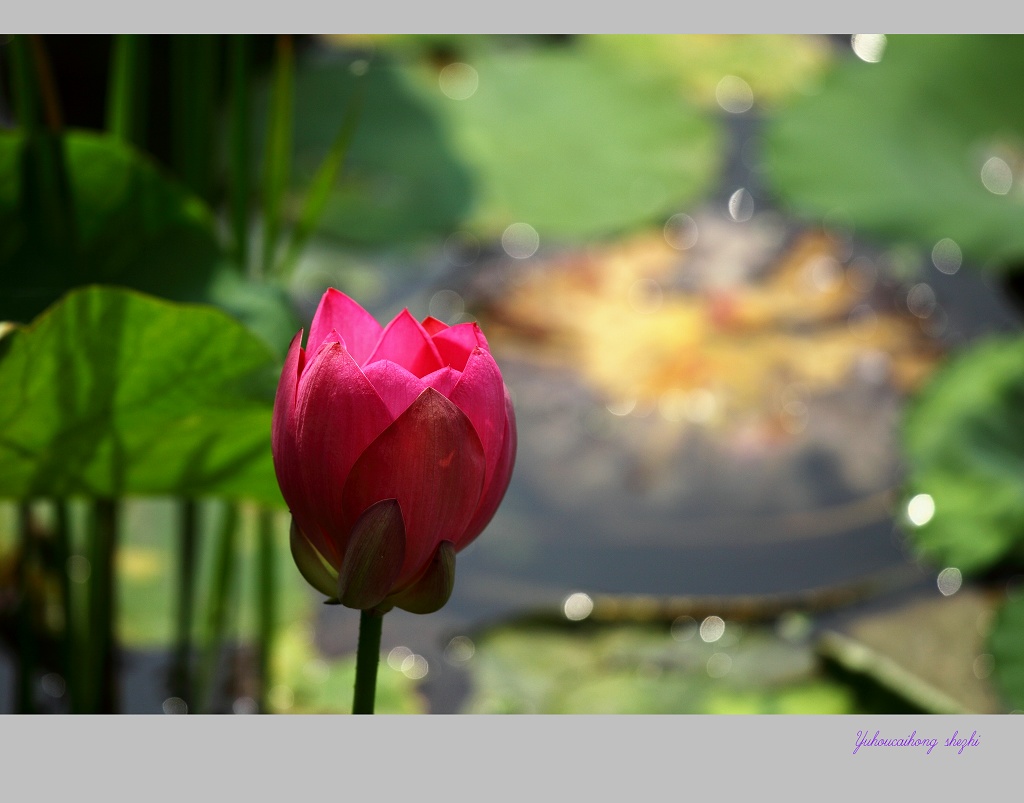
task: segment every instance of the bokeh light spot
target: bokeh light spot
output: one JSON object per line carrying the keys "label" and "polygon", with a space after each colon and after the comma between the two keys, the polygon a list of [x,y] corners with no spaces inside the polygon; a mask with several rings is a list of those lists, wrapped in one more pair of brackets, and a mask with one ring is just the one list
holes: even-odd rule
{"label": "bokeh light spot", "polygon": [[907,516],[911,523],[919,527],[928,523],[933,517],[935,513],[935,503],[933,497],[926,493],[922,493],[916,495],[910,499],[907,505]]}
{"label": "bokeh light spot", "polygon": [[565,617],[571,621],[580,621],[585,619],[592,613],[594,605],[591,597],[585,593],[577,592],[568,596],[563,603],[563,610]]}
{"label": "bokeh light spot", "polygon": [[429,665],[426,659],[422,656],[418,654],[411,654],[402,662],[401,671],[406,677],[413,680],[417,680],[421,679],[427,675],[429,671]]}
{"label": "bokeh light spot", "polygon": [[664,236],[669,245],[678,250],[688,250],[696,244],[699,235],[698,226],[692,217],[683,213],[678,213],[670,217],[666,222],[663,229]]}
{"label": "bokeh light spot", "polygon": [[467,63],[455,62],[445,66],[439,73],[438,80],[441,91],[449,98],[455,100],[464,100],[469,98],[477,91],[479,84],[479,75],[476,69]]}
{"label": "bokeh light spot", "polygon": [[938,575],[937,580],[937,585],[940,592],[945,596],[950,596],[956,593],[962,587],[962,573],[958,568],[952,567],[943,569]]}
{"label": "bokeh light spot", "polygon": [[716,99],[720,107],[727,112],[735,114],[746,112],[752,107],[754,98],[752,89],[747,81],[735,75],[727,75],[720,80],[716,88]]}
{"label": "bokeh light spot", "polygon": [[720,617],[712,615],[705,618],[702,622],[699,629],[700,636],[703,641],[710,643],[717,641],[722,637],[725,632],[725,621]]}
{"label": "bokeh light spot", "polygon": [[938,241],[933,248],[931,256],[934,266],[941,272],[948,275],[956,274],[962,263],[962,251],[956,242],[950,238],[945,238]]}
{"label": "bokeh light spot", "polygon": [[920,283],[911,288],[907,296],[907,306],[909,311],[918,318],[927,318],[934,312],[936,305],[936,296],[934,291],[928,284]]}
{"label": "bokeh light spot", "polygon": [[401,671],[404,661],[414,654],[412,650],[405,646],[396,646],[388,653],[387,662],[389,667],[397,671]]}
{"label": "bokeh light spot", "polygon": [[730,197],[727,206],[730,217],[737,222],[744,222],[750,220],[754,213],[754,202],[750,193],[744,188],[739,188]]}
{"label": "bokeh light spot", "polygon": [[510,256],[517,259],[526,259],[534,255],[538,249],[540,243],[539,234],[533,226],[523,222],[510,224],[504,231],[501,238],[502,246],[505,252]]}
{"label": "bokeh light spot", "polygon": [[162,704],[163,713],[169,715],[179,715],[188,713],[188,707],[185,701],[179,697],[173,696],[164,700]]}
{"label": "bokeh light spot", "polygon": [[1002,195],[1008,194],[1013,185],[1013,171],[1009,164],[997,155],[988,159],[981,168],[981,180],[985,188],[993,194]]}
{"label": "bokeh light spot", "polygon": [[258,704],[254,698],[247,696],[243,696],[234,700],[232,704],[232,710],[235,715],[252,715],[258,713]]}
{"label": "bokeh light spot", "polygon": [[887,37],[883,34],[853,34],[851,37],[851,46],[855,54],[864,61],[870,63],[876,63],[881,61],[887,44]]}
{"label": "bokeh light spot", "polygon": [[610,402],[606,405],[606,409],[613,415],[620,417],[628,416],[636,407],[638,401],[634,398]]}
{"label": "bokeh light spot", "polygon": [[472,658],[475,653],[475,644],[471,639],[465,636],[456,636],[451,639],[446,646],[444,652],[445,660],[451,665],[456,666],[464,664]]}

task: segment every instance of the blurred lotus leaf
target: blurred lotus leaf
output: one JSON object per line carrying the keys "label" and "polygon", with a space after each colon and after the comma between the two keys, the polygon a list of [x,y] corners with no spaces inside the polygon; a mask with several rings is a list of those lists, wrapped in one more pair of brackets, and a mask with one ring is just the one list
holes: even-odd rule
{"label": "blurred lotus leaf", "polygon": [[819,674],[811,645],[795,644],[775,636],[769,628],[726,624],[725,634],[718,642],[706,643],[696,636],[684,641],[674,639],[667,628],[622,624],[580,629],[532,626],[505,626],[480,634],[470,666],[474,691],[464,710],[470,713],[609,713],[632,714],[671,713],[734,713],[845,714],[857,711],[853,692]]}
{"label": "blurred lotus leaf", "polygon": [[586,37],[583,44],[592,51],[615,61],[623,70],[654,75],[672,75],[692,101],[716,110],[721,106],[729,110],[731,98],[739,103],[738,91],[748,92],[751,106],[772,108],[796,94],[811,91],[832,59],[831,46],[824,37],[785,35],[755,35],[687,34],[637,35],[603,34]]}
{"label": "blurred lotus leaf", "polygon": [[995,617],[988,641],[989,653],[979,656],[975,670],[983,674],[991,670],[996,685],[1007,705],[1017,713],[1024,708],[1024,640],[1020,637],[1024,630],[1024,596],[1018,592],[1010,595]]}
{"label": "blurred lotus leaf", "polygon": [[1024,337],[992,339],[958,355],[942,368],[909,407],[904,424],[904,442],[909,463],[907,525],[912,541],[923,556],[937,566],[955,567],[965,574],[978,574],[1004,561],[1020,564],[1024,545],[1024,429],[1021,425],[1021,412],[1024,408]]}
{"label": "blurred lotus leaf", "polygon": [[[109,136],[75,130],[60,138],[41,135],[30,140],[15,132],[0,132],[0,320],[27,322],[71,288],[94,283],[123,285],[164,297],[188,301],[204,300],[211,277],[224,260],[215,235],[213,217],[201,201],[165,175],[146,157]],[[65,226],[59,219],[70,211],[58,209],[60,183],[66,181],[73,222]]]}
{"label": "blurred lotus leaf", "polygon": [[300,66],[297,73],[295,141],[297,183],[301,187],[328,150],[359,84],[363,99],[344,174],[338,182],[323,217],[323,230],[350,242],[365,245],[395,244],[446,233],[460,226],[486,237],[499,237],[512,222],[528,223],[543,238],[585,237],[626,230],[674,213],[709,189],[719,168],[722,143],[716,124],[687,100],[672,78],[625,70],[613,60],[591,56],[587,51],[549,45],[498,50],[478,44],[462,56],[472,62],[396,59],[383,52],[367,60],[362,51],[343,50]]}
{"label": "blurred lotus leaf", "polygon": [[911,243],[930,252],[938,242],[951,238],[964,259],[992,270],[1008,270],[1024,256],[1024,229],[1019,225],[1024,208],[1024,109],[1018,101],[1024,85],[1024,39],[1018,36],[927,36],[889,36],[879,63],[865,63],[852,54],[823,79],[819,93],[793,102],[770,121],[766,133],[766,165],[769,182],[784,204],[803,216],[819,219],[827,215],[854,225],[858,231],[885,240]]}
{"label": "blurred lotus leaf", "polygon": [[14,335],[0,368],[0,497],[92,495],[110,497],[126,494],[220,494],[282,505],[270,455],[270,421],[278,364],[267,346],[236,321],[216,309],[165,302],[123,289],[92,287],[74,291]]}

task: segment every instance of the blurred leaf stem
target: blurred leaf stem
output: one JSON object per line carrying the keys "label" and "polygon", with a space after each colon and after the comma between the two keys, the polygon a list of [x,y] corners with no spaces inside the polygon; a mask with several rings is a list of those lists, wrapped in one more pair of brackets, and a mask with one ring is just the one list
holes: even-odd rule
{"label": "blurred leaf stem", "polygon": [[117,695],[115,626],[117,613],[116,600],[116,561],[119,520],[119,504],[115,499],[102,498],[94,501],[91,507],[87,551],[89,564],[88,609],[88,638],[84,640],[88,650],[88,682],[85,690],[87,701],[84,710],[88,713],[117,713],[118,703]]}
{"label": "blurred leaf stem", "polygon": [[38,580],[37,551],[33,534],[30,504],[26,501],[19,504],[18,511],[19,552],[18,557],[17,587],[18,601],[17,612],[17,711],[24,714],[35,713],[35,680],[37,672],[38,642],[36,629],[34,581]]}
{"label": "blurred leaf stem", "polygon": [[237,535],[239,518],[237,503],[226,501],[219,528],[208,596],[206,602],[201,655],[194,697],[201,712],[207,713],[212,712],[216,671],[222,653],[228,617],[228,604],[233,592],[235,579],[235,559],[237,547]]}
{"label": "blurred leaf stem", "polygon": [[21,160],[22,177],[20,202],[25,211],[25,219],[38,229],[39,241],[46,243],[51,250],[51,257],[67,277],[74,273],[75,229],[74,209],[62,135],[63,120],[52,72],[41,38],[34,35],[16,35],[10,41],[11,77],[13,102],[18,124],[25,135]]}
{"label": "blurred leaf stem", "polygon": [[214,149],[219,75],[217,37],[213,35],[179,35],[171,37],[171,58],[173,163],[180,178],[196,195],[210,202],[214,187]]}
{"label": "blurred leaf stem", "polygon": [[284,198],[288,184],[291,158],[293,115],[294,71],[293,41],[288,34],[277,37],[268,125],[268,137],[265,155],[263,188],[263,238],[261,260],[261,272],[263,277],[269,277],[273,272],[282,222]]}
{"label": "blurred leaf stem", "polygon": [[259,695],[257,702],[260,713],[267,712],[269,691],[272,685],[272,656],[277,615],[276,573],[275,569],[276,551],[274,547],[275,530],[273,512],[262,508],[258,513],[257,544],[258,645]]}
{"label": "blurred leaf stem", "polygon": [[332,144],[330,151],[318,168],[308,189],[298,221],[291,234],[287,250],[279,270],[286,275],[294,268],[300,254],[319,224],[331,192],[342,171],[347,153],[361,113],[366,82],[359,81],[348,103],[341,127]]}
{"label": "blurred leaf stem", "polygon": [[59,579],[61,604],[62,632],[60,651],[60,670],[65,682],[66,693],[70,701],[70,709],[74,713],[81,694],[78,675],[75,667],[77,646],[80,642],[75,624],[69,568],[69,560],[71,556],[70,529],[70,519],[67,500],[57,498],[53,503],[55,516],[54,527],[54,549],[53,564]]}
{"label": "blurred leaf stem", "polygon": [[106,128],[115,138],[139,147],[143,146],[145,141],[146,98],[145,79],[147,72],[148,50],[146,44],[146,37],[142,35],[122,34],[114,36],[107,100]]}
{"label": "blurred leaf stem", "polygon": [[192,628],[195,604],[195,589],[197,568],[198,530],[198,506],[196,500],[184,499],[179,501],[180,526],[178,544],[177,602],[175,634],[175,648],[171,674],[171,694],[194,706],[192,674]]}
{"label": "blurred leaf stem", "polygon": [[236,264],[243,270],[248,263],[251,178],[250,129],[250,42],[246,35],[233,35],[229,40],[230,80],[230,150],[228,187],[233,241]]}

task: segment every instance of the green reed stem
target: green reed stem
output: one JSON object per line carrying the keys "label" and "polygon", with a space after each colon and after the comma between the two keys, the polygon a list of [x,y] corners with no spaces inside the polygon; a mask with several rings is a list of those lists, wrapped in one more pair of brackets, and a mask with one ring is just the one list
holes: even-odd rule
{"label": "green reed stem", "polygon": [[117,139],[141,147],[145,140],[144,128],[146,95],[145,86],[147,54],[146,39],[144,35],[121,34],[114,37],[108,86],[106,117],[106,128]]}
{"label": "green reed stem", "polygon": [[269,276],[273,272],[280,232],[282,225],[283,203],[289,177],[292,142],[293,112],[293,84],[294,60],[292,38],[288,35],[280,35],[277,39],[268,125],[268,136],[265,153],[263,188],[263,238],[261,264],[263,277]]}
{"label": "green reed stem", "polygon": [[239,516],[237,505],[232,502],[227,502],[221,522],[213,568],[204,629],[203,650],[195,696],[202,712],[211,712],[216,670],[222,653],[227,619],[228,601],[234,586],[235,574],[235,557]]}
{"label": "green reed stem", "polygon": [[245,271],[249,258],[249,233],[251,178],[251,167],[250,140],[251,136],[250,107],[250,45],[248,35],[233,35],[229,40],[230,80],[230,104],[229,135],[230,139],[229,176],[229,196],[233,241],[236,261],[241,270]]}
{"label": "green reed stem", "polygon": [[192,704],[192,626],[195,604],[195,585],[197,569],[198,527],[198,505],[194,500],[186,499],[179,502],[180,524],[178,547],[177,584],[178,591],[175,626],[175,649],[171,672],[171,692],[188,704]]}
{"label": "green reed stem", "polygon": [[279,268],[280,273],[286,274],[293,269],[301,252],[319,224],[333,188],[343,169],[344,163],[361,113],[365,83],[360,81],[356,86],[346,109],[342,124],[329,152],[318,168],[306,192],[302,208],[288,244],[288,248]]}
{"label": "green reed stem", "polygon": [[357,652],[356,674],[355,678],[352,714],[374,714],[376,684],[380,653],[383,614],[365,610],[361,613]]}
{"label": "green reed stem", "polygon": [[96,499],[92,505],[88,551],[89,566],[88,637],[86,641],[89,651],[89,685],[85,692],[87,696],[86,711],[90,713],[116,713],[118,708],[116,668],[116,582],[115,565],[118,535],[118,505],[114,499]]}
{"label": "green reed stem", "polygon": [[267,510],[260,510],[258,520],[257,570],[258,656],[259,688],[258,711],[267,712],[268,695],[272,680],[272,657],[277,615],[277,605],[275,559],[275,538],[273,512]]}
{"label": "green reed stem", "polygon": [[35,539],[32,532],[31,511],[29,503],[23,501],[18,508],[18,522],[19,544],[17,584],[18,599],[17,630],[17,712],[25,714],[36,712],[34,679],[38,668],[38,642],[35,626],[33,606],[34,594],[31,581],[37,569]]}
{"label": "green reed stem", "polygon": [[21,129],[27,133],[34,133],[40,126],[39,103],[28,39],[25,35],[15,35],[11,40],[8,48],[10,55],[11,92],[16,119]]}
{"label": "green reed stem", "polygon": [[33,35],[16,35],[10,41],[11,77],[13,104],[20,128],[24,135],[19,167],[22,174],[22,187],[18,201],[31,233],[30,239],[43,244],[45,260],[63,284],[72,284],[76,259],[76,223],[62,133],[62,116],[52,73],[41,37]]}
{"label": "green reed stem", "polygon": [[54,503],[55,514],[54,537],[54,568],[60,580],[60,591],[63,625],[61,636],[60,657],[61,674],[65,681],[66,693],[70,702],[70,710],[74,712],[79,695],[78,688],[78,677],[75,666],[76,646],[76,630],[73,616],[72,591],[70,577],[68,571],[68,562],[71,555],[70,532],[70,519],[67,500],[57,499]]}
{"label": "green reed stem", "polygon": [[210,200],[214,186],[214,150],[218,70],[218,50],[216,37],[212,35],[176,35],[171,38],[172,124],[172,147],[173,159],[178,176],[192,191],[205,200]]}

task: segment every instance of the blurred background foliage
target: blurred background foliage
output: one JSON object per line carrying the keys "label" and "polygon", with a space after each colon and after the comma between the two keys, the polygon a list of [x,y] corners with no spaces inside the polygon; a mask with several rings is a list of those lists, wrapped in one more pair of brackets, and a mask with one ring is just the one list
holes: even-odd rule
{"label": "blurred background foliage", "polygon": [[[929,282],[974,272],[1019,310],[1022,295],[1024,119],[1015,103],[1024,53],[1018,36],[430,35],[374,36],[7,36],[0,53],[0,456],[0,607],[7,658],[5,711],[345,711],[353,662],[317,628],[316,606],[286,554],[287,516],[274,479],[268,439],[274,388],[284,350],[328,284],[341,288],[375,311],[387,311],[443,276],[466,286],[487,260],[615,248],[653,232],[684,252],[697,210],[715,207],[742,224],[764,208],[795,227],[865,244],[888,259],[890,280],[913,286],[898,314],[929,318],[936,302]],[[939,581],[928,607],[891,606],[877,622],[869,613],[841,633],[823,619],[816,595],[761,599],[720,620],[735,600],[655,602],[614,616],[615,598],[596,598],[581,616],[567,606],[496,621],[471,621],[439,647],[433,676],[423,656],[399,644],[384,656],[378,711],[810,713],[1024,709],[1021,597],[1015,593],[1024,536],[1024,348],[1017,327],[995,340],[949,336],[940,346],[956,353],[928,378],[918,370],[900,434],[905,475],[888,513],[909,539],[908,561]],[[716,298],[710,317],[756,363],[766,359],[738,323],[778,312],[771,299]],[[689,313],[681,313],[654,336],[677,346]],[[944,673],[928,674],[938,655],[952,656]],[[955,603],[968,625],[949,629]],[[842,270],[856,278],[851,255],[839,255]],[[601,286],[569,277],[573,292]],[[783,286],[790,307],[810,307]]]}

